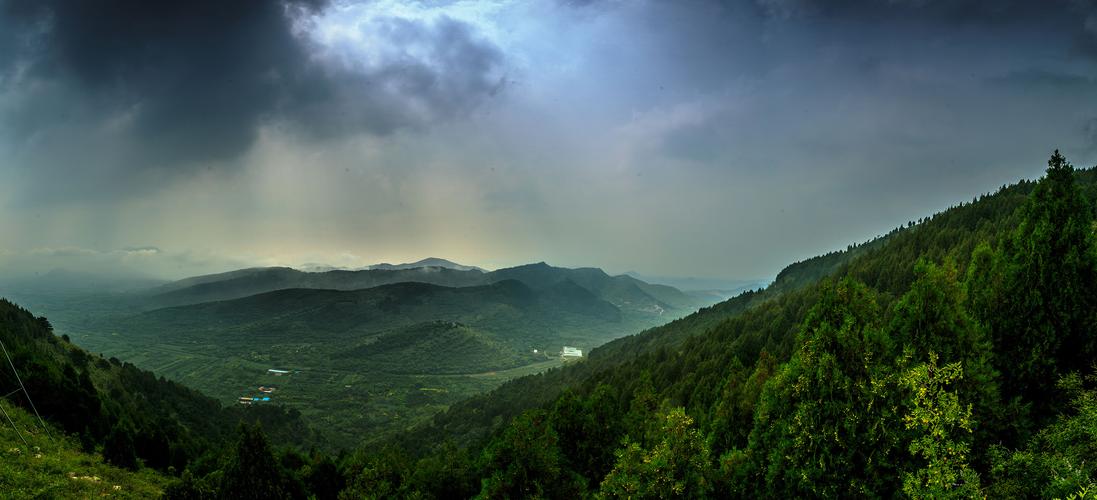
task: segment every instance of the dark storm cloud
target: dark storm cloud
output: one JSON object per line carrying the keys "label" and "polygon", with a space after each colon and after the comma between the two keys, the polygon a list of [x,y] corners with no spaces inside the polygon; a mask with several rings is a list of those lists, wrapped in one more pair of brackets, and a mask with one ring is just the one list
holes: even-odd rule
{"label": "dark storm cloud", "polygon": [[921,23],[931,23],[937,27],[982,28],[1012,28],[1037,26],[1055,36],[1066,36],[1072,39],[1074,51],[1090,58],[1097,58],[1097,2],[1090,0],[1052,0],[1036,2],[1029,0],[753,0],[762,15],[777,19],[818,19],[856,23],[864,26]]}
{"label": "dark storm cloud", "polygon": [[17,146],[56,133],[55,142],[68,142],[72,135],[105,128],[123,151],[108,160],[136,167],[183,165],[196,162],[230,159],[247,150],[255,140],[258,126],[269,121],[285,121],[314,135],[351,134],[362,131],[380,134],[458,115],[498,90],[499,51],[480,41],[462,24],[447,20],[429,25],[406,21],[401,26],[375,26],[428,45],[441,56],[432,61],[402,60],[360,69],[325,64],[312,57],[308,41],[294,30],[294,22],[326,8],[326,2],[315,0],[262,1],[244,0],[215,0],[156,2],[141,0],[68,1],[64,0],[0,0],[0,90],[16,91],[0,127]]}
{"label": "dark storm cloud", "polygon": [[326,84],[309,86],[299,100],[285,111],[302,127],[299,131],[311,136],[332,136],[363,129],[382,134],[423,121],[455,118],[467,113],[486,97],[493,96],[502,90],[505,80],[498,72],[503,56],[499,50],[478,40],[468,25],[448,18],[443,18],[431,24],[398,18],[378,18],[366,22],[361,29],[379,33],[395,45],[421,47],[423,52],[418,59],[405,57],[391,63],[377,65],[358,71],[342,71],[326,80]]}
{"label": "dark storm cloud", "polygon": [[[206,269],[229,258],[242,266],[323,262],[355,265],[441,254],[459,260],[512,264],[541,259],[574,265],[608,265],[664,273],[752,277],[831,248],[839,248],[1018,178],[1039,176],[1051,150],[1058,148],[1079,166],[1097,162],[1097,19],[1092,1],[854,0],[418,0],[334,0],[330,3],[182,2],[175,4],[84,0],[0,1],[0,233],[20,236],[0,243],[10,269],[82,258],[94,266],[124,260],[179,274],[171,257],[188,248],[211,254],[179,269]],[[482,106],[502,89],[504,72],[520,84],[505,89],[505,99]]]}
{"label": "dark storm cloud", "polygon": [[1048,12],[1047,3],[1069,3],[1068,0],[1053,0],[1049,2],[1033,2],[1029,0],[816,0],[754,0],[758,7],[768,14],[785,17],[800,16],[846,17],[861,18],[904,16],[914,15],[927,18],[964,23],[982,24],[987,23],[1014,22],[1035,12]]}
{"label": "dark storm cloud", "polygon": [[[128,127],[137,145],[146,150],[143,160],[157,162],[157,156],[175,163],[223,158],[240,153],[254,139],[255,125],[302,76],[298,74],[306,56],[290,32],[283,5],[273,2],[227,1],[191,2],[150,2],[139,0],[84,2],[30,0],[6,4],[5,18],[20,29],[26,48],[7,63],[9,73],[13,65],[28,64],[23,78],[72,86],[79,101],[69,106],[87,106],[98,116],[120,113],[134,113]],[[26,122],[21,135],[25,137],[51,124],[38,120]],[[66,120],[70,116],[46,113],[44,119]],[[32,103],[27,113],[40,113],[40,103]]]}

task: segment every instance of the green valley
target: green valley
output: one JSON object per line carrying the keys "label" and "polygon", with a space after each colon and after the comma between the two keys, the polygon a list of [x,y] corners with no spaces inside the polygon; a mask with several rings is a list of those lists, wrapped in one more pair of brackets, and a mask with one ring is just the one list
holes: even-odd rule
{"label": "green valley", "polygon": [[[612,277],[596,269],[563,269],[541,263],[487,273],[443,268],[306,273],[287,269],[256,269],[188,279],[140,293],[114,297],[120,310],[163,297],[230,295],[291,284],[347,287],[375,283],[378,276],[411,280],[360,289],[286,288],[234,299],[155,309],[135,314],[86,314],[81,322],[61,322],[61,329],[87,348],[128,361],[213,396],[224,404],[236,404],[240,398],[260,398],[248,404],[285,406],[299,412],[319,434],[314,444],[333,450],[375,441],[419,424],[458,401],[493,388],[518,373],[530,373],[563,365],[560,354],[563,345],[584,350],[687,313],[698,301],[673,288],[650,284],[625,276]],[[447,284],[467,278],[469,286],[454,287],[412,280],[422,276]],[[260,386],[275,386],[273,393],[259,393]],[[276,376],[270,369],[290,371]],[[97,299],[106,304],[111,297]]]}

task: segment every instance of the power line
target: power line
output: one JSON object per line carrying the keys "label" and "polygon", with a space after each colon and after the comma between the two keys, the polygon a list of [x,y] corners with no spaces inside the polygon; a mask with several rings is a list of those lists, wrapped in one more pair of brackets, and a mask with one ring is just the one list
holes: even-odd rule
{"label": "power line", "polygon": [[2,404],[0,404],[0,411],[2,411],[4,415],[12,426],[15,432],[20,438],[24,444],[27,448],[29,453],[30,448],[29,444],[23,436],[19,431],[18,428],[13,420],[4,408]]}
{"label": "power line", "polygon": [[29,394],[21,380],[12,360],[2,341],[0,341],[0,349],[2,349],[12,369],[19,384],[31,407],[48,437],[52,440],[52,437],[47,426],[37,410]]}

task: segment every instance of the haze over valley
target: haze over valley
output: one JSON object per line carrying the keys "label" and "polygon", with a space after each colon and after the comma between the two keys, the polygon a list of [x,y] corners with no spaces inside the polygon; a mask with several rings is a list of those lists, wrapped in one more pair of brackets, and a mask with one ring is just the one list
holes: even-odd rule
{"label": "haze over valley", "polygon": [[[667,322],[719,300],[707,294],[689,295],[670,286],[650,284],[627,275],[611,276],[596,268],[566,269],[539,263],[492,271],[433,258],[409,264],[380,264],[357,270],[300,271],[292,268],[249,268],[152,285],[137,281],[105,294],[99,285],[107,277],[58,271],[23,281],[0,292],[49,316],[55,328],[88,350],[124,360],[200,390],[229,405],[256,394],[259,386],[277,386],[271,401],[297,409],[312,422],[319,435],[314,443],[336,449],[346,442],[374,441],[415,425],[454,402],[489,389],[515,376],[562,366],[561,352],[566,345],[585,351],[613,339]],[[286,369],[293,374],[273,379],[269,369]]]}

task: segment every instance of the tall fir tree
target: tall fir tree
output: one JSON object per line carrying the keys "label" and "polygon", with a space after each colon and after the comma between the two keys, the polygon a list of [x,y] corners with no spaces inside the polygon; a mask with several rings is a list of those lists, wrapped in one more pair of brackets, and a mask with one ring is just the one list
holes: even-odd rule
{"label": "tall fir tree", "polygon": [[259,425],[249,425],[242,423],[238,428],[239,438],[226,466],[219,490],[219,498],[237,500],[288,498],[284,476],[272,453],[267,439]]}
{"label": "tall fir tree", "polygon": [[[896,347],[895,357],[904,365],[914,365],[927,362],[934,355],[944,364],[959,363],[964,376],[954,383],[957,394],[963,404],[972,406],[977,418],[977,435],[981,445],[988,445],[1004,425],[998,413],[1001,407],[997,384],[998,372],[994,367],[992,347],[982,328],[971,316],[965,306],[964,290],[958,282],[958,272],[950,262],[940,266],[921,259],[915,266],[915,280],[908,291],[895,304],[890,325],[890,336]],[[900,366],[899,370],[907,370],[908,366]]]}
{"label": "tall fir tree", "polygon": [[1093,214],[1091,206],[1076,184],[1074,167],[1056,150],[1048,163],[1046,174],[1037,184],[1021,213],[1021,222],[1003,248],[1002,291],[994,295],[1001,305],[982,318],[990,328],[997,353],[998,366],[1005,378],[1004,388],[1034,404],[1038,419],[1050,416],[1055,397],[1054,385],[1061,374],[1088,369],[1095,353],[1094,319],[1097,312],[1097,259],[1094,254]]}
{"label": "tall fir tree", "polygon": [[836,285],[827,287],[803,324],[799,340],[800,346],[791,359],[767,382],[757,409],[748,448],[754,479],[750,487],[757,495],[773,497],[862,497],[900,489],[896,449],[900,439],[896,426],[900,409],[893,389],[894,381],[886,366],[890,345],[880,324],[880,313],[874,291],[847,277]]}

